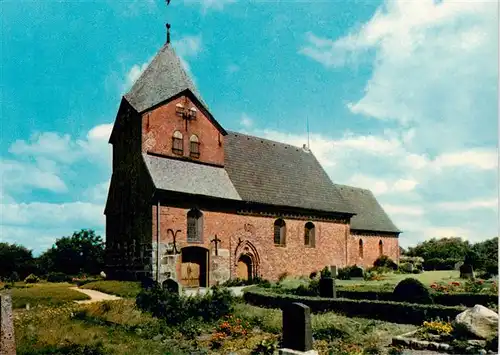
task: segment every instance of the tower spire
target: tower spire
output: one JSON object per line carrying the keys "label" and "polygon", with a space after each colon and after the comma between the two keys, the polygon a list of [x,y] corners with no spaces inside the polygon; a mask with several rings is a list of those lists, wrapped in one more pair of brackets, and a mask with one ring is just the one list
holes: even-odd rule
{"label": "tower spire", "polygon": [[169,44],[170,42],[170,29],[171,25],[168,23],[166,24],[167,32],[167,39],[166,43]]}

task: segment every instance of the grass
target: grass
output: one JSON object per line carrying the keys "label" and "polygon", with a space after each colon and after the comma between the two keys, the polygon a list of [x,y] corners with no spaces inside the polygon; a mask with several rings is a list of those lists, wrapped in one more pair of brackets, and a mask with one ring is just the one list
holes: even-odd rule
{"label": "grass", "polygon": [[13,304],[13,308],[24,308],[28,303],[31,307],[38,306],[57,306],[77,300],[85,300],[90,299],[90,297],[80,292],[69,289],[72,285],[68,283],[38,283],[29,285],[19,284],[15,284],[11,291]]}
{"label": "grass", "polygon": [[[191,354],[197,352],[201,354],[219,354],[234,351],[241,355],[250,355],[253,349],[264,340],[271,339],[277,341],[281,333],[282,321],[281,311],[256,307],[242,303],[236,303],[234,316],[250,322],[252,330],[247,336],[239,338],[229,338],[224,341],[223,348],[216,350],[210,349],[210,338],[216,324],[193,325],[201,330],[202,337],[190,336],[183,329],[170,327],[157,319],[136,309],[133,299],[102,302],[83,305],[69,304],[57,307],[41,307],[36,310],[15,310],[15,326],[17,349],[17,354],[48,354],[49,349],[53,350],[52,354],[62,354],[61,349],[70,344],[80,351],[64,352],[75,354],[135,354],[139,355],[174,354]],[[417,328],[410,325],[400,325],[379,321],[345,317],[334,313],[312,315],[313,334],[315,338],[314,347],[320,354],[339,353],[338,349],[344,345],[349,344],[363,348],[381,348],[389,344],[391,335],[404,333]],[[92,352],[88,349],[83,349],[83,344],[101,350]]]}
{"label": "grass", "polygon": [[97,281],[84,284],[81,288],[94,290],[126,298],[134,298],[138,295],[141,290],[141,286],[139,282],[129,281],[116,281],[108,280],[106,281]]}

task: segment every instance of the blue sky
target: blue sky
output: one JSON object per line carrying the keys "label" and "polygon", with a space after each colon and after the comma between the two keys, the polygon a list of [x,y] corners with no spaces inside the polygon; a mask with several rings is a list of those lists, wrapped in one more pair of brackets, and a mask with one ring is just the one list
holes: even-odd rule
{"label": "blue sky", "polygon": [[165,21],[172,22],[172,42],[213,114],[226,129],[241,131],[301,146],[307,142],[306,122],[309,118],[311,148],[334,182],[370,188],[399,228],[404,231],[399,241],[405,247],[433,237],[460,236],[476,241],[498,236],[498,5],[495,1],[469,2],[445,1],[289,1],[173,0],[168,9],[161,0],[103,1],[73,2],[2,2],[1,113],[0,165],[2,173],[0,241],[23,243],[37,253],[51,246],[55,239],[82,228],[94,228],[104,236],[103,207],[110,176],[110,148],[107,141],[120,99],[165,41]]}

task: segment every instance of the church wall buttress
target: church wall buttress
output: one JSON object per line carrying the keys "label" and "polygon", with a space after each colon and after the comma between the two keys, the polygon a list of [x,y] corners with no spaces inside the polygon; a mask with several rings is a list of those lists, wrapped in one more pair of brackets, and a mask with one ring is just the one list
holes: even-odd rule
{"label": "church wall buttress", "polygon": [[[186,103],[186,97],[182,96],[169,102],[164,105],[143,114],[142,119],[142,152],[146,152],[153,153],[165,156],[188,159],[222,166],[224,163],[224,138],[198,107],[196,107],[197,111],[196,118],[187,122],[176,113],[176,105],[180,104],[188,108],[195,107],[194,103],[188,99]],[[183,137],[183,145],[182,154],[177,154],[172,151],[173,140],[172,139],[174,131],[179,131]],[[190,138],[193,134],[197,136],[199,141],[199,158],[190,157]]]}

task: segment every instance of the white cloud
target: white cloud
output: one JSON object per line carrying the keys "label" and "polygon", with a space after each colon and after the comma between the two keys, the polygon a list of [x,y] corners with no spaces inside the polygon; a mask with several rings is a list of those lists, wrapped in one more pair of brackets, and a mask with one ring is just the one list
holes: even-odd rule
{"label": "white cloud", "polygon": [[107,196],[110,184],[110,180],[105,181],[89,188],[84,192],[84,196],[88,198],[90,201],[94,202],[105,203]]}
{"label": "white cloud", "polygon": [[199,54],[202,48],[202,38],[201,34],[197,35],[186,35],[182,37],[178,40],[172,41],[172,46],[174,47],[177,54],[182,57],[193,57]]}
{"label": "white cloud", "polygon": [[466,211],[474,209],[490,209],[497,210],[499,206],[498,205],[498,199],[492,198],[493,199],[488,199],[465,201],[444,202],[436,204],[436,208],[451,211]]}
{"label": "white cloud", "polygon": [[216,10],[223,10],[226,5],[231,4],[236,2],[236,0],[184,0],[184,3],[189,4],[195,4],[201,6],[201,7],[204,13],[205,12],[211,9]]}
{"label": "white cloud", "polygon": [[244,113],[243,113],[241,117],[240,123],[242,126],[246,128],[250,128],[253,124],[253,120],[249,116]]}
{"label": "white cloud", "polygon": [[2,185],[2,196],[8,196],[7,200],[13,200],[10,196],[13,193],[26,191],[30,189],[39,189],[46,190],[58,193],[65,192],[68,190],[64,181],[55,173],[51,171],[44,170],[35,164],[29,163],[25,163],[13,160],[8,160],[2,159],[0,162],[0,166]]}
{"label": "white cloud", "polygon": [[397,205],[385,204],[384,203],[383,207],[386,212],[391,215],[398,215],[417,216],[421,216],[425,213],[422,207],[418,206]]}
{"label": "white cloud", "polygon": [[446,153],[438,156],[434,162],[437,168],[464,166],[475,167],[475,168],[487,170],[498,169],[498,152],[494,149],[475,149],[471,150],[458,152]]}
{"label": "white cloud", "polygon": [[147,67],[153,58],[150,58],[149,60],[141,64],[134,64],[126,74],[126,77],[125,82],[123,85],[122,92],[127,92],[141,75]]}
{"label": "white cloud", "polygon": [[346,36],[333,40],[308,34],[307,42],[299,51],[327,67],[344,66],[358,59],[373,59],[373,74],[367,83],[362,97],[348,106],[352,112],[381,120],[394,120],[413,130],[412,145],[417,153],[429,152],[434,154],[460,150],[464,147],[477,146],[479,136],[483,144],[492,145],[496,143],[498,58],[497,2],[490,1],[472,2],[461,2],[446,0],[439,2],[428,0],[419,1],[389,0],[373,16],[370,20]]}

